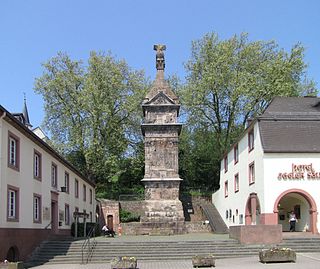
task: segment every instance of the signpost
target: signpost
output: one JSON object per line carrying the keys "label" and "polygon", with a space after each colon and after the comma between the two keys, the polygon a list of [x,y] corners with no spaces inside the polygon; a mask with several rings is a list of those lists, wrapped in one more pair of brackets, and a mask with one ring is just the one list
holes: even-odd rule
{"label": "signpost", "polygon": [[86,220],[89,216],[89,214],[85,212],[74,212],[73,214],[75,225],[75,238],[77,238],[78,230],[78,224],[79,218],[83,218],[84,220],[84,237],[86,237]]}

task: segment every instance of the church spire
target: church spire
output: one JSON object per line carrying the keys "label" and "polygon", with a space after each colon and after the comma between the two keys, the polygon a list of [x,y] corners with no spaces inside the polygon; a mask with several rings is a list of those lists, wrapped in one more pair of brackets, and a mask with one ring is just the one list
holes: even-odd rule
{"label": "church spire", "polygon": [[30,130],[32,127],[32,126],[29,119],[28,111],[26,101],[26,96],[24,92],[24,102],[23,111],[22,113],[24,118],[24,122],[25,126],[29,128]]}

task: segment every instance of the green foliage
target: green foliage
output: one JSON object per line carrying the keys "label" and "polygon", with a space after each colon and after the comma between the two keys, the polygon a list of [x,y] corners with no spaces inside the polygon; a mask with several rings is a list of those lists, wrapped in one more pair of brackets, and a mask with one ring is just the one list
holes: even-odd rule
{"label": "green foliage", "polygon": [[185,108],[189,110],[188,123],[194,127],[206,127],[214,132],[218,146],[217,150],[222,154],[233,140],[233,130],[245,125],[247,119],[260,113],[275,96],[295,96],[307,94],[314,94],[314,83],[306,81],[305,76],[306,65],[303,60],[304,54],[304,48],[299,44],[293,46],[290,53],[282,49],[273,41],[261,41],[249,42],[247,34],[236,35],[228,40],[220,40],[216,34],[212,33],[206,35],[201,39],[193,42],[191,58],[186,65],[187,73],[187,85],[180,90],[179,95]]}
{"label": "green foliage", "polygon": [[193,42],[190,60],[186,64],[187,73],[187,84],[179,88],[178,94],[183,105],[187,128],[184,128],[180,146],[180,173],[185,180],[183,183],[185,188],[195,188],[214,189],[218,187],[220,168],[220,161],[223,154],[237,138],[244,129],[247,119],[260,114],[275,96],[286,96],[313,95],[317,94],[313,82],[306,79],[306,65],[304,61],[304,48],[299,44],[294,45],[289,53],[282,49],[273,41],[260,41],[250,42],[247,34],[236,35],[227,40],[219,40],[218,35],[211,33],[198,40]]}
{"label": "green foliage", "polygon": [[60,53],[43,65],[45,69],[43,75],[35,81],[35,91],[43,96],[46,114],[45,123],[46,129],[50,132],[53,145],[71,162],[88,177],[106,185],[115,183],[127,174],[131,176],[140,175],[139,172],[128,170],[128,163],[135,163],[136,169],[140,171],[142,165],[140,156],[136,154],[137,148],[141,144],[142,136],[140,131],[141,111],[140,103],[146,93],[148,84],[142,71],[132,71],[124,61],[115,59],[112,55],[92,52],[86,66],[81,61],[71,60],[68,55]]}
{"label": "green foliage", "polygon": [[[260,114],[275,96],[317,95],[315,84],[306,77],[307,66],[304,61],[304,48],[299,44],[294,45],[290,52],[281,49],[275,41],[249,41],[247,34],[236,35],[226,40],[220,40],[217,34],[209,33],[199,40],[193,41],[190,60],[186,64],[187,76],[185,85],[180,85],[179,77],[173,76],[169,77],[169,83],[180,98],[182,105],[180,117],[186,123],[181,134],[179,150],[180,175],[184,179],[181,189],[208,191],[216,189],[219,183],[220,161],[224,153],[243,131],[247,119]],[[141,103],[150,85],[142,71],[132,70],[124,60],[118,60],[110,54],[91,52],[87,65],[79,60],[73,60],[66,54],[60,53],[44,64],[44,73],[36,81],[34,90],[44,98],[46,116],[44,124],[45,128],[51,135],[51,144],[85,175],[97,182],[97,198],[118,199],[120,194],[132,194],[143,195],[144,189],[141,183],[144,173],[144,148],[140,126],[142,119]]]}
{"label": "green foliage", "polygon": [[140,221],[140,216],[137,215],[137,214],[127,211],[123,209],[120,209],[120,222],[124,223],[131,222],[136,222]]}

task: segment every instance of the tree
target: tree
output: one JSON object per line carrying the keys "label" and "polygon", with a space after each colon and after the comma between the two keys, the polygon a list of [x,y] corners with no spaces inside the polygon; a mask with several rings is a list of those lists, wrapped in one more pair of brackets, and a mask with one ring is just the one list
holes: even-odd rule
{"label": "tree", "polygon": [[[219,168],[216,164],[220,159],[225,151],[242,131],[248,118],[255,116],[262,112],[270,102],[274,96],[296,96],[308,94],[316,94],[313,81],[306,80],[306,65],[304,61],[304,48],[299,44],[294,45],[289,53],[282,49],[273,41],[261,41],[249,42],[247,34],[236,35],[227,40],[220,40],[214,32],[206,35],[201,39],[193,42],[190,60],[186,63],[187,77],[187,84],[179,90],[179,94],[182,104],[187,112],[187,124],[193,138],[197,140],[189,143],[202,144],[201,139],[195,137],[203,133],[203,139],[208,143],[207,136],[215,146],[214,150],[219,159],[212,162],[212,167],[203,168],[203,174],[209,175],[210,169],[215,169],[215,176],[219,175]],[[189,162],[198,162],[196,157],[206,153],[208,148],[204,147],[202,153],[198,152],[196,156],[186,154],[184,158],[189,158]],[[200,169],[199,164],[192,164],[195,168]],[[212,178],[207,177],[208,184]],[[198,176],[199,170],[194,176]],[[207,135],[209,130],[211,134]]]}
{"label": "tree", "polygon": [[106,182],[116,182],[122,173],[128,172],[122,163],[126,158],[133,158],[134,153],[141,141],[140,123],[142,114],[140,104],[146,92],[148,83],[142,71],[134,71],[129,68],[125,61],[115,59],[112,55],[92,52],[89,57],[88,64],[84,65],[81,61],[71,60],[67,54],[60,53],[44,64],[44,74],[36,80],[35,91],[43,96],[46,114],[45,125],[50,133],[52,144],[87,176],[102,184]]}

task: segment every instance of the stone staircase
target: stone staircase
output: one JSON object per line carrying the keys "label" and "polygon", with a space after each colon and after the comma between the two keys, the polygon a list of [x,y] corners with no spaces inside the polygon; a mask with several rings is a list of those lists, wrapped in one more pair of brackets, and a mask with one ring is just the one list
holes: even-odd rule
{"label": "stone staircase", "polygon": [[[161,240],[153,237],[150,238],[150,242],[147,237],[139,241],[139,240],[130,241],[99,237],[97,240],[97,244],[90,263],[104,263],[108,262],[113,258],[119,256],[133,256],[140,260],[184,260],[191,259],[193,255],[208,254],[212,254],[217,258],[227,258],[249,256],[257,255],[259,250],[270,246],[257,245],[253,246],[241,245],[235,240],[229,239],[199,240],[171,240],[161,237]],[[53,264],[81,264],[81,248],[83,241],[70,241],[66,240],[62,241],[54,240],[45,242],[33,255],[30,261],[25,264],[26,268],[46,263]],[[283,247],[288,247],[298,252],[320,252],[320,238],[290,238],[285,240],[278,246]]]}
{"label": "stone staircase", "polygon": [[206,201],[200,201],[200,206],[204,214],[209,221],[209,225],[211,226],[213,232],[219,234],[229,233],[228,232],[228,228],[224,221],[223,220],[215,206],[211,203]]}

